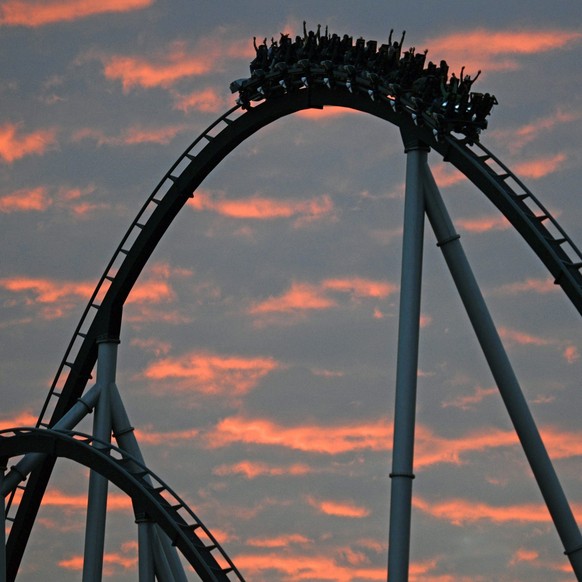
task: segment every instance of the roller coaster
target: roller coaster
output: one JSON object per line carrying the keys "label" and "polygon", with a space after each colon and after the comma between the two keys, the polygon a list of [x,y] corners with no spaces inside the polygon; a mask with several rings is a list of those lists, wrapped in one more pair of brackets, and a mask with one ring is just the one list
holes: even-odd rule
{"label": "roller coaster", "polygon": [[[406,180],[392,472],[388,568],[390,582],[408,581],[416,386],[424,216],[428,218],[478,338],[577,579],[582,581],[582,537],[462,248],[428,165],[427,154],[431,149],[465,175],[498,209],[542,262],[574,307],[582,314],[582,254],[547,208],[500,159],[479,140],[492,101],[477,115],[475,94],[455,111],[445,100],[432,108],[414,91],[366,71],[328,60],[318,63],[299,59],[234,82],[231,86],[238,102],[203,131],[169,169],[138,212],[98,282],[62,359],[35,426],[0,431],[0,457],[4,462],[1,484],[5,501],[0,580],[15,580],[57,458],[68,458],[90,469],[87,524],[92,540],[85,545],[83,581],[102,580],[108,482],[115,484],[131,499],[138,530],[140,581],[188,580],[178,553],[191,565],[198,578],[205,581],[244,580],[242,572],[191,508],[147,467],[116,384],[117,355],[125,301],[159,241],[203,181],[234,149],[262,128],[283,117],[305,110],[333,106],[354,109],[399,127],[406,156]],[[74,431],[79,422],[94,410],[94,427],[91,436]],[[8,459],[21,457],[8,471]],[[96,382],[88,388],[95,367]]]}

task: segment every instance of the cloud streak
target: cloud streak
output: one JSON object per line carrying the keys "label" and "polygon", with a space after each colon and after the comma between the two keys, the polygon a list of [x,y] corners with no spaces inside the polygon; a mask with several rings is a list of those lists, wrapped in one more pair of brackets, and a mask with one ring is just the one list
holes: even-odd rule
{"label": "cloud streak", "polygon": [[328,194],[305,200],[281,200],[257,195],[244,199],[232,200],[226,199],[224,195],[201,191],[197,191],[194,196],[188,203],[195,211],[211,211],[223,216],[236,219],[257,220],[295,219],[295,226],[300,226],[318,219],[334,217],[334,205]]}
{"label": "cloud streak", "polygon": [[35,188],[18,190],[10,194],[0,197],[0,212],[8,214],[16,212],[43,212],[52,205],[52,200],[48,195],[47,188],[40,186]]}
{"label": "cloud streak", "polygon": [[148,7],[153,4],[153,0],[101,0],[97,2],[90,0],[6,0],[0,7],[0,25],[11,26],[38,27],[59,22],[71,22],[99,14],[127,12]]}
{"label": "cloud streak", "polygon": [[[420,496],[414,496],[413,501],[413,507],[437,519],[448,521],[451,525],[461,526],[469,523],[488,522],[497,524],[506,523],[550,523],[551,518],[546,506],[541,503],[531,503],[497,506],[473,500],[454,498],[442,501],[431,502]],[[579,514],[582,510],[582,506],[575,506],[574,511]]]}
{"label": "cloud streak", "polygon": [[147,379],[156,381],[165,380],[178,380],[176,387],[179,391],[193,390],[206,394],[224,394],[239,395],[244,394],[256,387],[261,379],[272,371],[281,368],[281,364],[272,358],[256,356],[222,355],[204,351],[193,351],[178,357],[161,359],[146,367],[144,375]]}
{"label": "cloud streak", "polygon": [[10,123],[6,123],[0,126],[0,159],[10,164],[20,159],[30,155],[43,155],[56,141],[56,130],[52,129],[42,129],[27,133],[22,132],[19,124]]}
{"label": "cloud streak", "polygon": [[482,69],[488,72],[514,70],[520,67],[518,57],[526,55],[545,53],[557,50],[563,50],[582,40],[582,33],[574,30],[554,29],[535,29],[516,31],[507,31],[480,28],[471,30],[465,30],[461,33],[452,33],[427,40],[426,44],[435,58],[444,58],[439,55],[445,55],[449,64],[456,68],[466,64],[469,71]]}

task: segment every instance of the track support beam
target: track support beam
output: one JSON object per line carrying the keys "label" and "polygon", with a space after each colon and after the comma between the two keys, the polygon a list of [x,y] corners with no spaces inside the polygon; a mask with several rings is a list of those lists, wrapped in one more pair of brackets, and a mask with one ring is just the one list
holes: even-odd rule
{"label": "track support beam", "polygon": [[578,581],[582,581],[582,536],[524,396],[463,249],[428,165],[426,162],[422,170],[427,214],[446,262],[494,378],[531,468],[555,525]]}
{"label": "track support beam", "polygon": [[414,440],[420,313],[424,216],[422,169],[426,163],[428,147],[417,141],[407,143],[405,138],[405,150],[407,155],[400,298],[396,384],[391,482],[388,564],[389,582],[404,582],[408,581],[410,540]]}
{"label": "track support beam", "polygon": [[[102,578],[106,515],[107,511],[108,479],[96,472],[91,470],[89,484],[83,571],[83,582],[100,582]],[[112,430],[111,397],[112,386],[115,382],[118,340],[107,340],[99,343],[98,350],[97,373],[97,383],[101,385],[99,400],[95,409],[93,432],[94,437],[106,443],[110,443]],[[100,447],[99,443],[95,442],[93,446]]]}

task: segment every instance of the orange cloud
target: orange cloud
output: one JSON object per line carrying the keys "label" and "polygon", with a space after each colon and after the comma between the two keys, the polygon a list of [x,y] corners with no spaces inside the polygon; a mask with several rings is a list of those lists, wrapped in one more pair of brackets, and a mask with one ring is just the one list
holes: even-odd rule
{"label": "orange cloud", "polygon": [[[71,495],[59,490],[48,490],[43,497],[42,503],[46,506],[63,507],[85,511],[87,507],[87,494],[75,495]],[[108,510],[115,511],[132,511],[132,503],[130,498],[126,495],[109,492],[107,504]]]}
{"label": "orange cloud", "polygon": [[267,548],[280,548],[287,547],[292,544],[310,544],[314,541],[300,534],[287,534],[274,537],[256,538],[247,539],[246,545]]}
{"label": "orange cloud", "polygon": [[514,565],[523,562],[530,562],[535,561],[539,558],[539,554],[537,551],[529,550],[521,548],[514,553],[510,562],[510,565]]}
{"label": "orange cloud", "polygon": [[145,280],[136,284],[127,299],[127,304],[136,303],[152,303],[167,302],[172,300],[175,298],[175,294],[170,284],[166,281]]}
{"label": "orange cloud", "polygon": [[531,278],[520,282],[503,285],[490,292],[496,295],[520,295],[524,293],[534,292],[540,294],[545,294],[557,291],[557,287],[552,278],[538,279]]}
{"label": "orange cloud", "polygon": [[124,12],[144,8],[153,4],[153,0],[101,0],[97,2],[90,0],[7,0],[0,7],[0,25],[37,27],[58,22],[70,22],[98,14],[114,12]]}
{"label": "orange cloud", "polygon": [[224,29],[219,29],[210,37],[201,38],[194,46],[183,41],[177,41],[159,51],[151,57],[115,55],[111,56],[103,55],[96,55],[98,59],[102,61],[106,78],[121,81],[124,92],[136,87],[149,88],[158,87],[169,88],[178,81],[185,78],[203,75],[220,69],[223,62],[234,58],[247,59],[254,57],[253,45],[247,41],[228,38],[228,31]]}
{"label": "orange cloud", "polygon": [[436,37],[426,41],[426,45],[435,56],[434,58],[446,58],[450,65],[456,69],[463,65],[467,65],[467,72],[475,74],[479,68],[486,71],[513,70],[520,67],[516,56],[549,52],[555,50],[568,48],[582,39],[582,32],[556,29],[511,31],[494,31],[481,28]]}
{"label": "orange cloud", "polygon": [[457,169],[449,164],[440,164],[435,166],[431,167],[432,174],[439,188],[445,188],[466,180],[466,177]]}
{"label": "orange cloud", "polygon": [[23,189],[15,191],[11,194],[0,197],[0,212],[4,213],[42,211],[46,210],[53,202],[48,195],[45,187],[40,186],[32,189]]}
{"label": "orange cloud", "polygon": [[500,337],[510,343],[521,345],[527,345],[544,346],[554,344],[554,340],[515,330],[500,326],[498,330]]}
{"label": "orange cloud", "polygon": [[[103,555],[103,576],[111,577],[123,572],[133,571],[137,569],[138,559],[137,555],[138,549],[136,543],[130,542],[121,545],[121,552],[105,552]],[[67,570],[81,571],[83,568],[84,556],[80,555],[76,555],[64,560],[60,560],[56,565]]]}
{"label": "orange cloud", "polygon": [[512,152],[518,151],[528,144],[536,139],[540,134],[551,130],[558,125],[573,122],[579,120],[582,114],[558,110],[554,113],[544,118],[539,118],[532,122],[516,128],[510,129],[499,129],[490,131],[490,136],[506,143]]}
{"label": "orange cloud", "polygon": [[310,120],[320,121],[325,120],[333,120],[343,116],[355,114],[362,114],[358,111],[347,108],[336,106],[326,106],[322,109],[307,109],[299,111],[296,116]]}
{"label": "orange cloud", "polygon": [[305,283],[293,282],[290,289],[282,295],[266,299],[251,306],[249,313],[255,315],[270,313],[289,313],[310,310],[320,310],[327,309],[337,306],[337,301],[327,294],[331,292],[348,293],[352,299],[367,298],[384,299],[396,291],[398,287],[392,283],[356,277],[327,279],[316,285]]}
{"label": "orange cloud", "polygon": [[0,126],[0,159],[7,163],[11,163],[28,155],[41,155],[45,153],[49,147],[55,143],[56,139],[56,131],[53,129],[39,130],[26,134],[22,134],[19,130],[19,124],[6,123]]}
{"label": "orange cloud", "polygon": [[61,281],[38,278],[15,277],[11,278],[0,279],[0,287],[12,292],[24,296],[24,304],[28,306],[36,306],[40,308],[41,316],[46,319],[55,319],[63,316],[78,304],[78,297],[87,298],[92,294],[94,286],[86,282]]}
{"label": "orange cloud", "polygon": [[327,556],[310,555],[306,554],[286,555],[279,553],[257,555],[249,554],[239,554],[233,558],[239,569],[244,572],[249,579],[261,579],[266,575],[271,578],[273,570],[281,572],[287,582],[322,580],[333,582],[355,582],[359,580],[376,580],[386,582],[386,568],[355,567],[350,564],[344,565],[338,564],[336,560]]}
{"label": "orange cloud", "polygon": [[444,408],[451,407],[459,408],[463,410],[469,410],[488,396],[498,393],[497,387],[489,388],[485,388],[477,387],[472,395],[461,395],[447,402],[443,402],[441,406]]}
{"label": "orange cloud", "polygon": [[541,158],[520,163],[515,166],[515,174],[532,179],[538,179],[555,172],[561,168],[568,157],[563,153],[559,153],[549,158]]}
{"label": "orange cloud", "polygon": [[14,416],[5,417],[0,420],[0,430],[11,428],[22,427],[32,427],[36,426],[37,419],[38,419],[37,415],[33,415],[30,411],[25,411],[18,413]]}
{"label": "orange cloud", "polygon": [[218,196],[204,191],[197,191],[194,197],[187,203],[197,211],[209,210],[230,218],[260,220],[268,220],[290,218],[296,218],[296,226],[318,219],[332,215],[334,208],[333,202],[327,194],[307,200],[281,200],[258,196],[237,200],[228,200],[222,195]]}
{"label": "orange cloud", "polygon": [[[415,496],[412,503],[415,508],[437,519],[445,520],[454,525],[460,526],[469,523],[484,521],[495,523],[517,522],[522,523],[547,523],[551,521],[549,513],[545,505],[541,503],[537,504],[532,503],[503,506],[495,506],[473,500],[461,499],[452,499],[435,502],[430,502],[419,496]],[[576,507],[574,512],[579,513],[582,507]]]}
{"label": "orange cloud", "polygon": [[217,113],[222,111],[228,104],[225,98],[216,90],[212,88],[207,88],[200,91],[196,91],[185,95],[180,95],[176,94],[174,97],[175,103],[173,108],[186,112],[193,110],[208,113]]}
{"label": "orange cloud", "polygon": [[577,346],[569,345],[564,350],[563,355],[565,360],[570,364],[572,364],[580,359],[580,354]]}
{"label": "orange cloud", "polygon": [[[265,419],[251,419],[239,416],[232,416],[222,420],[204,436],[209,448],[228,446],[234,443],[242,443],[266,446],[279,446],[299,451],[333,455],[361,450],[380,451],[390,450],[392,443],[392,425],[383,419],[372,421],[334,426],[313,424],[286,427]],[[461,457],[465,454],[485,451],[494,448],[515,446],[518,442],[514,431],[493,430],[489,428],[464,434],[456,438],[442,438],[427,427],[420,424],[416,429],[417,437],[415,448],[415,468],[420,469],[439,463],[461,464]],[[575,438],[573,436],[563,435],[563,438]]]}
{"label": "orange cloud", "polygon": [[[308,453],[335,455],[348,452],[365,451],[385,452],[390,450],[392,445],[392,425],[385,419],[372,420],[338,425],[308,424],[292,426],[283,426],[267,419],[232,416],[223,419],[203,436],[208,448],[226,447],[236,443],[252,444],[263,446],[276,446]],[[417,425],[414,464],[417,470],[442,463],[462,464],[464,455],[487,452],[487,450],[520,446],[514,430],[503,430],[486,427],[468,432],[455,437],[441,437],[425,425]],[[552,458],[570,458],[582,455],[582,435],[574,432],[567,432],[551,426],[545,426],[540,431]]]}
{"label": "orange cloud", "polygon": [[357,450],[384,450],[388,448],[391,431],[387,421],[383,420],[372,421],[365,423],[334,426],[325,426],[313,424],[291,427],[285,427],[264,419],[249,419],[239,416],[224,418],[206,436],[207,445],[212,448],[226,446],[237,442],[250,443],[271,446],[281,446],[296,450],[329,454],[337,454]]}
{"label": "orange cloud", "polygon": [[191,441],[201,432],[197,429],[188,429],[176,431],[170,431],[164,432],[154,431],[150,426],[142,429],[135,429],[135,436],[139,442],[150,445],[155,445],[174,446],[182,443],[185,441]]}
{"label": "orange cloud", "polygon": [[366,508],[357,505],[351,502],[344,501],[340,502],[331,500],[319,500],[309,497],[308,499],[308,503],[322,513],[333,516],[353,518],[363,518],[370,515],[370,511]]}
{"label": "orange cloud", "polygon": [[511,226],[509,222],[503,215],[500,216],[484,217],[472,219],[457,219],[456,223],[460,228],[472,233],[481,233],[499,230],[507,230]]}
{"label": "orange cloud", "polygon": [[321,282],[321,287],[328,290],[348,293],[353,297],[366,297],[383,299],[397,291],[398,287],[392,283],[361,278],[357,277],[352,278],[328,279]]}
{"label": "orange cloud", "polygon": [[188,128],[182,125],[174,125],[165,127],[153,128],[146,128],[139,126],[130,127],[122,131],[120,135],[116,136],[107,136],[101,130],[86,128],[76,131],[72,137],[73,141],[80,141],[84,139],[93,139],[99,147],[103,145],[116,146],[138,145],[148,143],[156,143],[165,145],[171,142],[178,134],[187,130]]}
{"label": "orange cloud", "polygon": [[177,358],[167,358],[157,361],[146,368],[144,376],[151,380],[177,379],[181,381],[179,390],[195,390],[207,394],[244,394],[256,387],[259,381],[269,373],[281,367],[281,364],[271,357],[224,356],[208,352],[194,351]]}
{"label": "orange cloud", "polygon": [[290,290],[277,297],[271,297],[265,300],[255,304],[249,309],[249,313],[254,315],[274,312],[283,313],[308,310],[317,310],[328,309],[337,305],[336,301],[325,296],[320,287],[304,283],[299,283],[293,282]]}
{"label": "orange cloud", "polygon": [[292,476],[309,474],[315,471],[305,464],[294,464],[287,466],[278,466],[272,465],[262,462],[256,462],[246,460],[230,465],[221,465],[212,470],[213,474],[221,476],[225,476],[239,474],[248,479],[253,479],[260,476]]}

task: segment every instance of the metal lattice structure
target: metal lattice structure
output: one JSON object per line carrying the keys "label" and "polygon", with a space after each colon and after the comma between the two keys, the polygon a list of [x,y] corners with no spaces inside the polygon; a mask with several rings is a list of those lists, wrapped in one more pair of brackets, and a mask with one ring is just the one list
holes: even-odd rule
{"label": "metal lattice structure", "polygon": [[[270,79],[278,88],[276,97],[251,96],[262,100],[254,107],[248,101],[232,108],[210,125],[176,161],[146,201],[115,252],[90,299],[58,369],[35,428],[0,432],[0,458],[25,455],[4,477],[1,487],[7,499],[5,516],[11,525],[6,543],[4,580],[15,580],[38,511],[57,458],[66,457],[91,469],[87,526],[101,542],[86,550],[83,580],[98,580],[101,576],[107,482],[114,483],[131,498],[138,525],[140,580],[187,580],[173,546],[179,550],[203,581],[243,580],[242,574],[197,516],[145,464],[115,382],[116,362],[124,303],[152,253],[178,213],[213,169],[248,137],[278,119],[305,109],[332,106],[351,108],[389,122],[400,129],[407,158],[407,168],[397,380],[389,558],[390,581],[408,580],[408,566],[414,415],[419,322],[420,270],[425,212],[430,221],[505,402],[510,415],[578,579],[582,579],[582,539],[473,276],[428,166],[426,153],[432,149],[463,173],[502,213],[547,268],[577,310],[582,314],[582,254],[548,210],[492,152],[472,136],[443,134],[432,117],[416,110],[412,102],[392,96],[386,87],[374,85],[367,77],[348,78],[341,69],[312,71],[308,85],[299,78],[289,78],[287,70],[272,74]],[[77,423],[95,408],[94,434],[90,436],[72,432]],[[93,369],[97,366],[96,383],[87,390]],[[109,444],[113,433],[119,447]]]}

